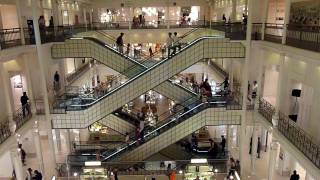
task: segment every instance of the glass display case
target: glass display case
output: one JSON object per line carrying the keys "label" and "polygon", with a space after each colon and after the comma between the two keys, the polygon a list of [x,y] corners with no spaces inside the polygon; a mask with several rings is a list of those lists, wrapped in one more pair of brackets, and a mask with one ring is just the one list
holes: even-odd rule
{"label": "glass display case", "polygon": [[197,178],[198,175],[200,179],[201,180],[215,180],[214,173],[212,170],[213,167],[207,164],[190,164],[189,166],[188,164],[185,174],[185,180],[193,180]]}
{"label": "glass display case", "polygon": [[91,179],[89,180],[93,179],[98,180],[106,179],[108,178],[106,170],[103,168],[96,168],[92,167],[94,168],[85,168],[84,167],[83,172],[80,178],[83,179]]}

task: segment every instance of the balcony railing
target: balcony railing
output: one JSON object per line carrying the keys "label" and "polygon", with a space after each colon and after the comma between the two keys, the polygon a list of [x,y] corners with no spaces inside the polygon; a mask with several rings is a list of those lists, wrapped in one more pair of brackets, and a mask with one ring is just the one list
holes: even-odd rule
{"label": "balcony railing", "polygon": [[271,123],[272,123],[272,117],[273,117],[275,113],[275,109],[269,102],[262,98],[259,98],[259,105],[258,112],[266,119]]}
{"label": "balcony railing", "polygon": [[294,122],[285,115],[283,113],[279,113],[279,115],[278,130],[294,145],[311,161],[313,162],[313,164],[320,168],[320,145],[314,141],[314,139]]}
{"label": "balcony railing", "polygon": [[5,120],[5,121],[0,122],[0,144],[2,144],[5,140],[9,138],[11,134],[9,123],[9,120]]}
{"label": "balcony railing", "polygon": [[[278,126],[277,128],[282,135],[283,135],[295,146],[311,161],[313,162],[313,164],[320,168],[320,145],[316,142],[314,141],[313,137],[306,132],[297,124],[293,121],[286,115],[280,112],[279,111]],[[275,109],[272,105],[262,98],[260,98],[259,103],[259,108],[258,112],[264,117],[271,123],[272,123],[272,117],[275,113]]]}
{"label": "balcony railing", "polygon": [[[12,119],[15,124],[15,131],[19,130],[26,122],[32,118],[32,112],[31,114],[30,104],[26,104],[28,105],[24,108],[22,107],[15,111],[12,115]],[[11,131],[13,130],[10,126],[10,119],[8,116],[5,120],[1,120],[0,123],[0,144],[4,142],[5,140],[9,138],[12,133]]]}
{"label": "balcony railing", "polygon": [[282,42],[283,30],[283,24],[266,23],[265,26],[265,30],[264,34],[265,33],[264,37],[266,41],[268,41],[276,43],[280,43]]}

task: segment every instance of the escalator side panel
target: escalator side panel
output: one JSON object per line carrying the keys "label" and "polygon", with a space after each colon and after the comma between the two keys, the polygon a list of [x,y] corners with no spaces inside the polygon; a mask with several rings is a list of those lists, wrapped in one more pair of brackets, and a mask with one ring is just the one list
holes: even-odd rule
{"label": "escalator side panel", "polygon": [[112,114],[110,114],[98,122],[124,135],[128,132],[128,133],[134,131],[135,128],[134,125],[133,125],[126,121]]}
{"label": "escalator side panel", "polygon": [[221,108],[209,108],[193,116],[187,120],[173,127],[167,131],[159,135],[138,147],[126,153],[113,160],[116,161],[141,161],[149,157],[167,147],[172,144],[173,144],[194,132],[202,127],[207,126],[232,125],[240,125],[241,121],[241,111],[227,111]]}
{"label": "escalator side panel", "polygon": [[163,95],[167,97],[172,100],[179,102],[183,102],[193,97],[194,95],[186,91],[181,88],[176,88],[175,85],[167,81],[163,83],[162,83],[154,88],[154,90]]}

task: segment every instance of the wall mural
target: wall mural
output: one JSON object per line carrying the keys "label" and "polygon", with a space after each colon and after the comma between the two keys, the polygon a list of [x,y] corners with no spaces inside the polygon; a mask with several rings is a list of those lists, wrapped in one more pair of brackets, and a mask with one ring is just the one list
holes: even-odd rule
{"label": "wall mural", "polygon": [[311,26],[320,26],[320,1],[318,0],[305,0],[307,1],[294,2],[291,4],[290,17],[290,24],[306,25]]}

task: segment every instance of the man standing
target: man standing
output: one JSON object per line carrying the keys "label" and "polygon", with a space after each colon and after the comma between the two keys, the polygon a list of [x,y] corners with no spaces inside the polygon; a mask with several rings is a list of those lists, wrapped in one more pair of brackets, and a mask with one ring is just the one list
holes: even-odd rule
{"label": "man standing", "polygon": [[298,175],[296,170],[294,170],[292,176],[291,174],[290,180],[299,180],[300,179],[299,175]]}
{"label": "man standing", "polygon": [[57,70],[54,75],[54,90],[57,91],[60,89],[60,76]]}
{"label": "man standing", "polygon": [[257,147],[257,158],[260,158],[261,145],[261,141],[259,136],[258,138]]}
{"label": "man standing", "polygon": [[222,134],[221,139],[221,146],[223,154],[225,155],[225,150],[226,140],[224,136]]}
{"label": "man standing", "polygon": [[29,101],[29,99],[26,93],[27,92],[23,92],[23,96],[21,96],[20,100],[22,107],[23,117],[27,116],[26,115],[25,111],[27,110],[29,115],[29,113],[30,113],[28,101]]}
{"label": "man standing", "polygon": [[121,32],[119,37],[117,38],[116,42],[118,50],[120,53],[123,53],[124,44],[123,39],[124,33]]}

